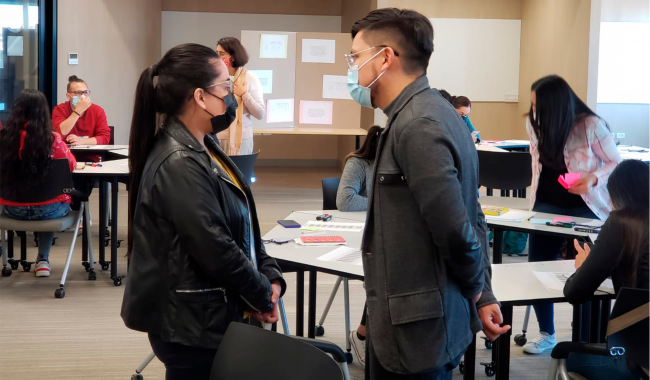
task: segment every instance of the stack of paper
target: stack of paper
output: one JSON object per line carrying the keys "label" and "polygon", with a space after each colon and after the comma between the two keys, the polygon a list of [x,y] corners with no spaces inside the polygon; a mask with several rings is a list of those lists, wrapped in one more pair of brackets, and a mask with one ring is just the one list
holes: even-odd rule
{"label": "stack of paper", "polygon": [[335,262],[346,263],[361,266],[362,264],[361,251],[357,249],[353,248],[345,247],[340,247],[328,253],[317,258],[318,260],[330,262]]}
{"label": "stack of paper", "polygon": [[[506,222],[514,222],[518,223],[531,218],[537,213],[534,212],[514,209],[510,209],[509,211],[504,214],[496,216],[497,215],[485,215],[487,221],[488,220]],[[493,206],[483,206],[486,207],[495,207]]]}
{"label": "stack of paper", "polygon": [[[568,278],[572,276],[574,272],[543,272],[533,271],[533,273],[547,289],[552,290],[563,290],[565,285]],[[615,290],[611,279],[608,278],[599,286],[598,291],[610,294],[614,294]]]}

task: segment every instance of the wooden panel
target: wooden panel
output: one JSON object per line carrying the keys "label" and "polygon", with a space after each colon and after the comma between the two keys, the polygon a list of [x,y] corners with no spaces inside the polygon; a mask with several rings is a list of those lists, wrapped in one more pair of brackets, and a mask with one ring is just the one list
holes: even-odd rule
{"label": "wooden panel", "polygon": [[[347,128],[358,129],[360,125],[360,116],[361,108],[354,100],[322,99],[323,75],[347,75],[348,68],[343,55],[350,52],[352,42],[348,33],[296,33],[296,72],[295,107],[294,126],[308,126],[316,128]],[[335,63],[331,64],[323,63],[302,63],[302,39],[322,39],[335,40]],[[332,125],[299,124],[300,100],[309,101],[333,101]]]}
{"label": "wooden panel", "polygon": [[233,13],[283,14],[306,15],[328,15],[337,16],[341,15],[341,0],[330,1],[312,0],[248,0],[228,1],[206,0],[162,0],[162,11],[171,11],[202,12]]}

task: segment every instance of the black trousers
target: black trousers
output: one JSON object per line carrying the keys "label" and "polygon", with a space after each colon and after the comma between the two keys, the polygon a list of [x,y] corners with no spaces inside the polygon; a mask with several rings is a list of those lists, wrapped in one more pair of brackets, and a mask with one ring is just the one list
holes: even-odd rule
{"label": "black trousers", "polygon": [[148,334],[151,346],[157,358],[165,365],[166,371],[166,380],[184,380],[188,379],[197,380],[209,380],[212,366],[217,350],[186,346],[179,344],[162,341],[159,335]]}
{"label": "black trousers", "polygon": [[426,373],[407,375],[395,374],[384,369],[374,352],[370,333],[366,338],[366,355],[365,378],[367,380],[451,380],[453,376],[453,370],[458,366],[463,354],[460,355],[449,363],[442,367]]}

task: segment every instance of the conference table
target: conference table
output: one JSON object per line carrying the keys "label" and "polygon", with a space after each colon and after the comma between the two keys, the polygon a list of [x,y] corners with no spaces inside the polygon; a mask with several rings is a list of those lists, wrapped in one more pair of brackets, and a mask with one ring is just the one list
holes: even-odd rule
{"label": "conference table", "polygon": [[128,145],[68,145],[69,148],[74,155],[83,154],[83,157],[87,157],[90,155],[96,155],[100,157],[101,161],[105,161],[106,158],[110,151],[113,151],[123,149],[128,149]]}
{"label": "conference table", "polygon": [[[364,280],[363,266],[347,261],[324,261],[322,256],[338,247],[326,246],[301,246],[292,241],[284,244],[265,243],[267,253],[276,259],[281,266],[297,272],[296,307],[296,336],[303,336],[304,314],[304,272],[309,272],[308,309],[308,337],[315,338],[316,315],[316,291],[317,271],[354,280]],[[511,324],[513,307],[528,305],[541,301],[556,302],[566,302],[561,290],[549,290],[534,276],[533,271],[550,272],[572,272],[573,260],[561,261],[492,265],[492,280],[493,292],[501,304],[504,317],[504,324]],[[293,212],[285,219],[294,220],[302,225],[311,222],[318,222],[315,217],[326,212],[334,216],[330,223],[365,223],[365,212],[349,212],[315,210]],[[511,331],[494,342],[493,350],[495,361],[490,369],[496,373],[498,379],[509,379],[510,343]],[[319,232],[284,227],[277,225],[262,238],[266,241],[282,238],[297,238]],[[362,231],[325,231],[326,235],[342,236],[347,242],[347,247],[357,249],[361,248]],[[476,339],[466,353],[464,364],[464,379],[474,379]],[[578,335],[581,328],[579,314],[581,307],[575,307],[574,312],[574,330]],[[614,297],[610,294],[598,294],[593,297],[595,301],[607,300]],[[531,225],[528,231],[545,232],[558,232],[535,228],[542,226]],[[601,329],[603,324],[599,324],[596,328]],[[599,320],[606,321],[604,316]],[[546,214],[550,217],[558,215]],[[346,315],[346,323],[350,322]],[[512,286],[513,282],[519,285]]]}
{"label": "conference table", "polygon": [[265,128],[254,127],[253,130],[254,135],[311,135],[334,136],[354,136],[356,149],[360,149],[360,136],[367,136],[367,130],[360,128],[330,128],[308,127],[287,127]]}
{"label": "conference table", "polygon": [[[128,178],[129,174],[128,159],[121,159],[95,164],[98,166],[87,165],[82,169],[78,169],[73,172],[73,177],[96,178],[99,182],[99,229],[100,233],[99,246],[99,260],[102,270],[107,270],[110,266],[111,272],[111,278],[116,286],[121,285],[123,277],[117,274],[117,249],[119,244],[117,237],[118,205],[118,194],[119,188],[118,184],[120,181],[125,182]],[[107,230],[107,225],[108,195],[106,189],[105,183],[110,183],[111,193],[111,232],[110,236],[111,254],[111,261],[105,261],[105,248],[103,232]],[[82,263],[86,268],[90,268],[87,262],[88,243],[86,234],[83,234],[82,247]],[[89,189],[79,189],[88,193]]]}

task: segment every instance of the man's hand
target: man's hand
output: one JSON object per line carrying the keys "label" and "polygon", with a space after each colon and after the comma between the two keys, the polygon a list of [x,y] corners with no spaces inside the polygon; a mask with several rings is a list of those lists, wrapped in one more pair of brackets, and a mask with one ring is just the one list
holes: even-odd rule
{"label": "man's hand", "polygon": [[584,250],[580,245],[580,244],[577,239],[574,239],[574,246],[576,250],[575,264],[575,268],[576,270],[581,267],[586,260],[590,253],[590,249],[589,245],[585,243],[584,246]]}
{"label": "man's hand", "polygon": [[260,313],[252,312],[250,316],[260,322],[270,324],[277,322],[279,318],[278,303],[274,303],[273,307],[271,312],[264,313]]}
{"label": "man's hand", "polygon": [[81,115],[92,105],[90,97],[82,96],[78,101],[76,106],[75,111],[76,112]]}
{"label": "man's hand", "polygon": [[71,134],[66,137],[66,142],[67,142],[73,145],[79,145],[78,140],[81,140],[81,138],[76,135],[72,134]]}
{"label": "man's hand", "polygon": [[72,145],[74,146],[81,145],[92,145],[96,144],[94,138],[83,138],[73,134],[67,136],[66,141]]}
{"label": "man's hand", "polygon": [[588,193],[590,189],[596,185],[598,181],[597,177],[593,174],[588,174],[586,177],[582,178],[573,184],[568,190],[571,193],[580,195]]}
{"label": "man's hand", "polygon": [[499,305],[495,303],[484,306],[478,309],[478,314],[483,326],[483,332],[490,341],[494,341],[501,335],[509,331],[511,327],[510,325],[500,326],[503,321],[503,317]]}
{"label": "man's hand", "polygon": [[235,83],[234,85],[234,89],[233,91],[236,96],[242,97],[247,91],[247,85],[244,79],[244,82],[241,84]]}

